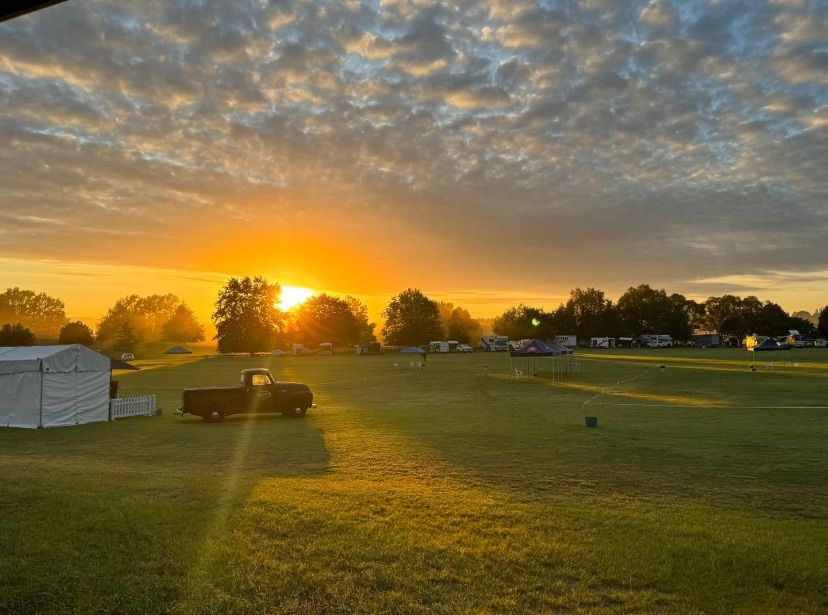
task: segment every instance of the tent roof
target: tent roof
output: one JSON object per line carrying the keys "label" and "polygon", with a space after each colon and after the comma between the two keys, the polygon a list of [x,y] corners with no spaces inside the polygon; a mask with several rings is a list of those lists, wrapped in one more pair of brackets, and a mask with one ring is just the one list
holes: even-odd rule
{"label": "tent roof", "polygon": [[110,358],[110,366],[112,370],[140,370],[140,368],[129,363],[115,358]]}
{"label": "tent roof", "polygon": [[423,349],[417,347],[409,346],[410,347],[405,347],[400,350],[400,354],[427,354]]}
{"label": "tent roof", "polygon": [[563,354],[572,354],[573,350],[561,344],[554,340],[550,340],[544,343],[554,350],[559,350]]}
{"label": "tent roof", "polygon": [[0,347],[0,373],[8,374],[41,371],[47,372],[96,371],[110,371],[109,359],[97,352],[79,344],[65,345],[14,347]]}
{"label": "tent roof", "polygon": [[782,344],[770,338],[768,338],[748,350],[755,351],[769,351],[790,350],[790,346],[787,344]]}
{"label": "tent roof", "polygon": [[534,339],[518,350],[510,352],[512,357],[527,357],[550,356],[559,356],[564,353],[562,349],[553,347],[538,339]]}
{"label": "tent roof", "polygon": [[171,347],[171,348],[164,352],[164,354],[193,354],[190,350],[180,346]]}

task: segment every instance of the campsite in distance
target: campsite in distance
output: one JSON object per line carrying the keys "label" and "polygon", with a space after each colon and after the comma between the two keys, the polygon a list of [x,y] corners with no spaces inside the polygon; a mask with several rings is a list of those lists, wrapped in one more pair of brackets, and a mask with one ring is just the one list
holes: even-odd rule
{"label": "campsite in distance", "polygon": [[240,2],[22,1],[0,6],[0,447],[0,613],[139,613],[197,614],[828,613],[828,210],[825,206],[828,129],[828,11],[817,1],[728,2],[700,0],[429,2]]}

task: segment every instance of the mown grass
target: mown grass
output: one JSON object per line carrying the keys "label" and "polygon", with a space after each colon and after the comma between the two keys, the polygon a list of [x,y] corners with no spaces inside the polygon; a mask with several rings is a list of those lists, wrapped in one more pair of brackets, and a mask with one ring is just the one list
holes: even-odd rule
{"label": "mown grass", "polygon": [[[164,416],[44,431],[1,430],[0,439],[0,612],[271,612],[275,613],[388,612],[828,612],[828,468],[826,402],[827,351],[803,351],[797,368],[751,373],[740,351],[617,351],[580,354],[575,374],[554,384],[548,374],[518,380],[510,376],[505,355],[431,356],[426,370],[412,370],[399,356],[262,359],[175,359],[145,364],[154,369],[119,376],[122,394],[156,392],[165,411]],[[181,386],[235,382],[239,369],[269,363],[278,377],[311,383],[320,407],[302,422],[269,415],[232,417],[218,425],[172,416]],[[584,428],[584,414],[599,416],[599,429]],[[583,404],[618,381],[631,380]]]}

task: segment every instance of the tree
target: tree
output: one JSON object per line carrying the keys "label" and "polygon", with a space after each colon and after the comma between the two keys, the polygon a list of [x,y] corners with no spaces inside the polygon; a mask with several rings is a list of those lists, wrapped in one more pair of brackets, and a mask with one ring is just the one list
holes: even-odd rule
{"label": "tree", "polygon": [[828,306],[824,306],[818,313],[817,322],[817,326],[819,334],[824,338],[828,338]]}
{"label": "tree", "polygon": [[740,297],[726,294],[720,297],[709,297],[704,303],[705,321],[705,325],[709,331],[719,334],[731,333],[736,334],[738,329],[742,328],[739,319],[741,303]]}
{"label": "tree", "polygon": [[198,321],[194,313],[185,303],[181,303],[175,310],[169,320],[164,323],[161,328],[161,340],[180,343],[196,342],[204,340],[204,328]]}
{"label": "tree", "polygon": [[612,301],[606,298],[604,292],[593,288],[582,289],[577,288],[570,291],[570,297],[565,305],[565,309],[575,326],[578,338],[583,339],[599,336],[610,336],[615,337],[624,335],[627,331],[626,327]]}
{"label": "tree", "polygon": [[513,340],[535,338],[548,339],[554,336],[556,332],[554,326],[552,315],[545,312],[541,309],[530,307],[521,304],[507,310],[493,320],[493,330],[496,334],[506,336]]}
{"label": "tree", "polygon": [[448,339],[457,341],[461,343],[468,344],[482,335],[482,327],[478,321],[472,318],[470,313],[466,310],[449,302],[439,302],[438,307],[440,315],[440,319]]}
{"label": "tree", "polygon": [[285,314],[276,308],[281,291],[279,284],[269,282],[263,277],[230,278],[218,295],[215,311],[212,316],[217,332],[214,339],[218,340],[218,352],[255,352],[269,350],[276,344],[285,328]]}
{"label": "tree", "polygon": [[756,320],[751,324],[753,325],[748,332],[770,336],[777,336],[786,334],[789,328],[789,315],[777,304],[767,301],[760,310]]}
{"label": "tree", "polygon": [[92,329],[84,323],[80,321],[74,321],[66,324],[62,327],[59,333],[58,340],[58,344],[80,344],[88,347],[92,345],[94,338]]}
{"label": "tree", "polygon": [[803,310],[799,310],[791,314],[791,318],[798,318],[803,320],[808,321],[815,326],[817,325],[818,317],[818,310],[813,313]]}
{"label": "tree", "polygon": [[359,336],[357,342],[362,345],[377,341],[374,332],[376,324],[370,321],[368,314],[367,306],[355,297],[348,295],[343,298],[348,305],[358,324],[359,330]]}
{"label": "tree", "polygon": [[354,314],[348,301],[323,293],[312,297],[299,306],[296,315],[294,324],[297,336],[304,342],[314,346],[324,342],[328,342],[338,345],[353,345],[359,343],[363,326]]}
{"label": "tree", "polygon": [[384,311],[385,324],[382,333],[385,343],[399,345],[414,345],[423,344],[433,340],[441,339],[444,334],[437,303],[426,296],[420,290],[410,288],[393,297]]}
{"label": "tree", "polygon": [[457,341],[466,344],[470,344],[482,335],[482,327],[478,321],[471,317],[470,312],[460,307],[456,307],[452,311],[445,325],[448,339]]}
{"label": "tree", "polygon": [[683,314],[683,306],[678,299],[675,304],[664,290],[656,290],[645,284],[641,284],[637,287],[630,287],[619,299],[617,305],[618,312],[628,330],[636,337],[645,334],[668,334],[667,325],[675,316],[673,311],[679,311]]}
{"label": "tree", "polygon": [[25,327],[20,323],[14,324],[4,324],[0,332],[0,346],[30,346],[34,345],[35,339],[34,333],[29,329]]}
{"label": "tree", "polygon": [[124,323],[129,323],[140,341],[156,341],[161,339],[163,325],[170,320],[181,301],[175,294],[141,296],[133,294],[118,300],[108,311],[98,326],[98,341],[104,344],[110,344],[118,335]]}
{"label": "tree", "polygon": [[134,352],[140,344],[140,340],[133,326],[127,321],[123,323],[123,324],[113,345],[113,349],[122,352]]}
{"label": "tree", "polygon": [[38,337],[55,339],[62,325],[66,322],[65,309],[63,301],[43,293],[39,293],[14,287],[6,289],[0,296],[0,322],[19,323],[25,327],[30,328]]}

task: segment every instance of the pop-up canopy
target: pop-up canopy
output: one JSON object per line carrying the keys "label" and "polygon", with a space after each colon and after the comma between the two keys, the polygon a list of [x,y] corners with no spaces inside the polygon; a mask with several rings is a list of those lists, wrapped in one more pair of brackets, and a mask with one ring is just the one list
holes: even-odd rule
{"label": "pop-up canopy", "polygon": [[772,351],[790,351],[791,347],[787,344],[782,343],[770,338],[768,338],[760,343],[748,347],[749,351],[757,352]]}
{"label": "pop-up canopy", "polygon": [[0,426],[33,428],[70,425],[109,420],[109,383],[111,374],[109,358],[79,344],[67,345],[20,347],[0,347]]}
{"label": "pop-up canopy", "polygon": [[537,372],[537,365],[535,359],[538,358],[551,357],[553,360],[551,364],[551,372],[554,380],[563,375],[564,371],[572,371],[571,361],[558,365],[557,357],[564,355],[572,355],[572,350],[561,345],[556,342],[544,342],[537,339],[533,339],[521,347],[521,348],[510,353],[510,373],[512,370],[512,358],[527,358],[527,371],[534,376]]}

